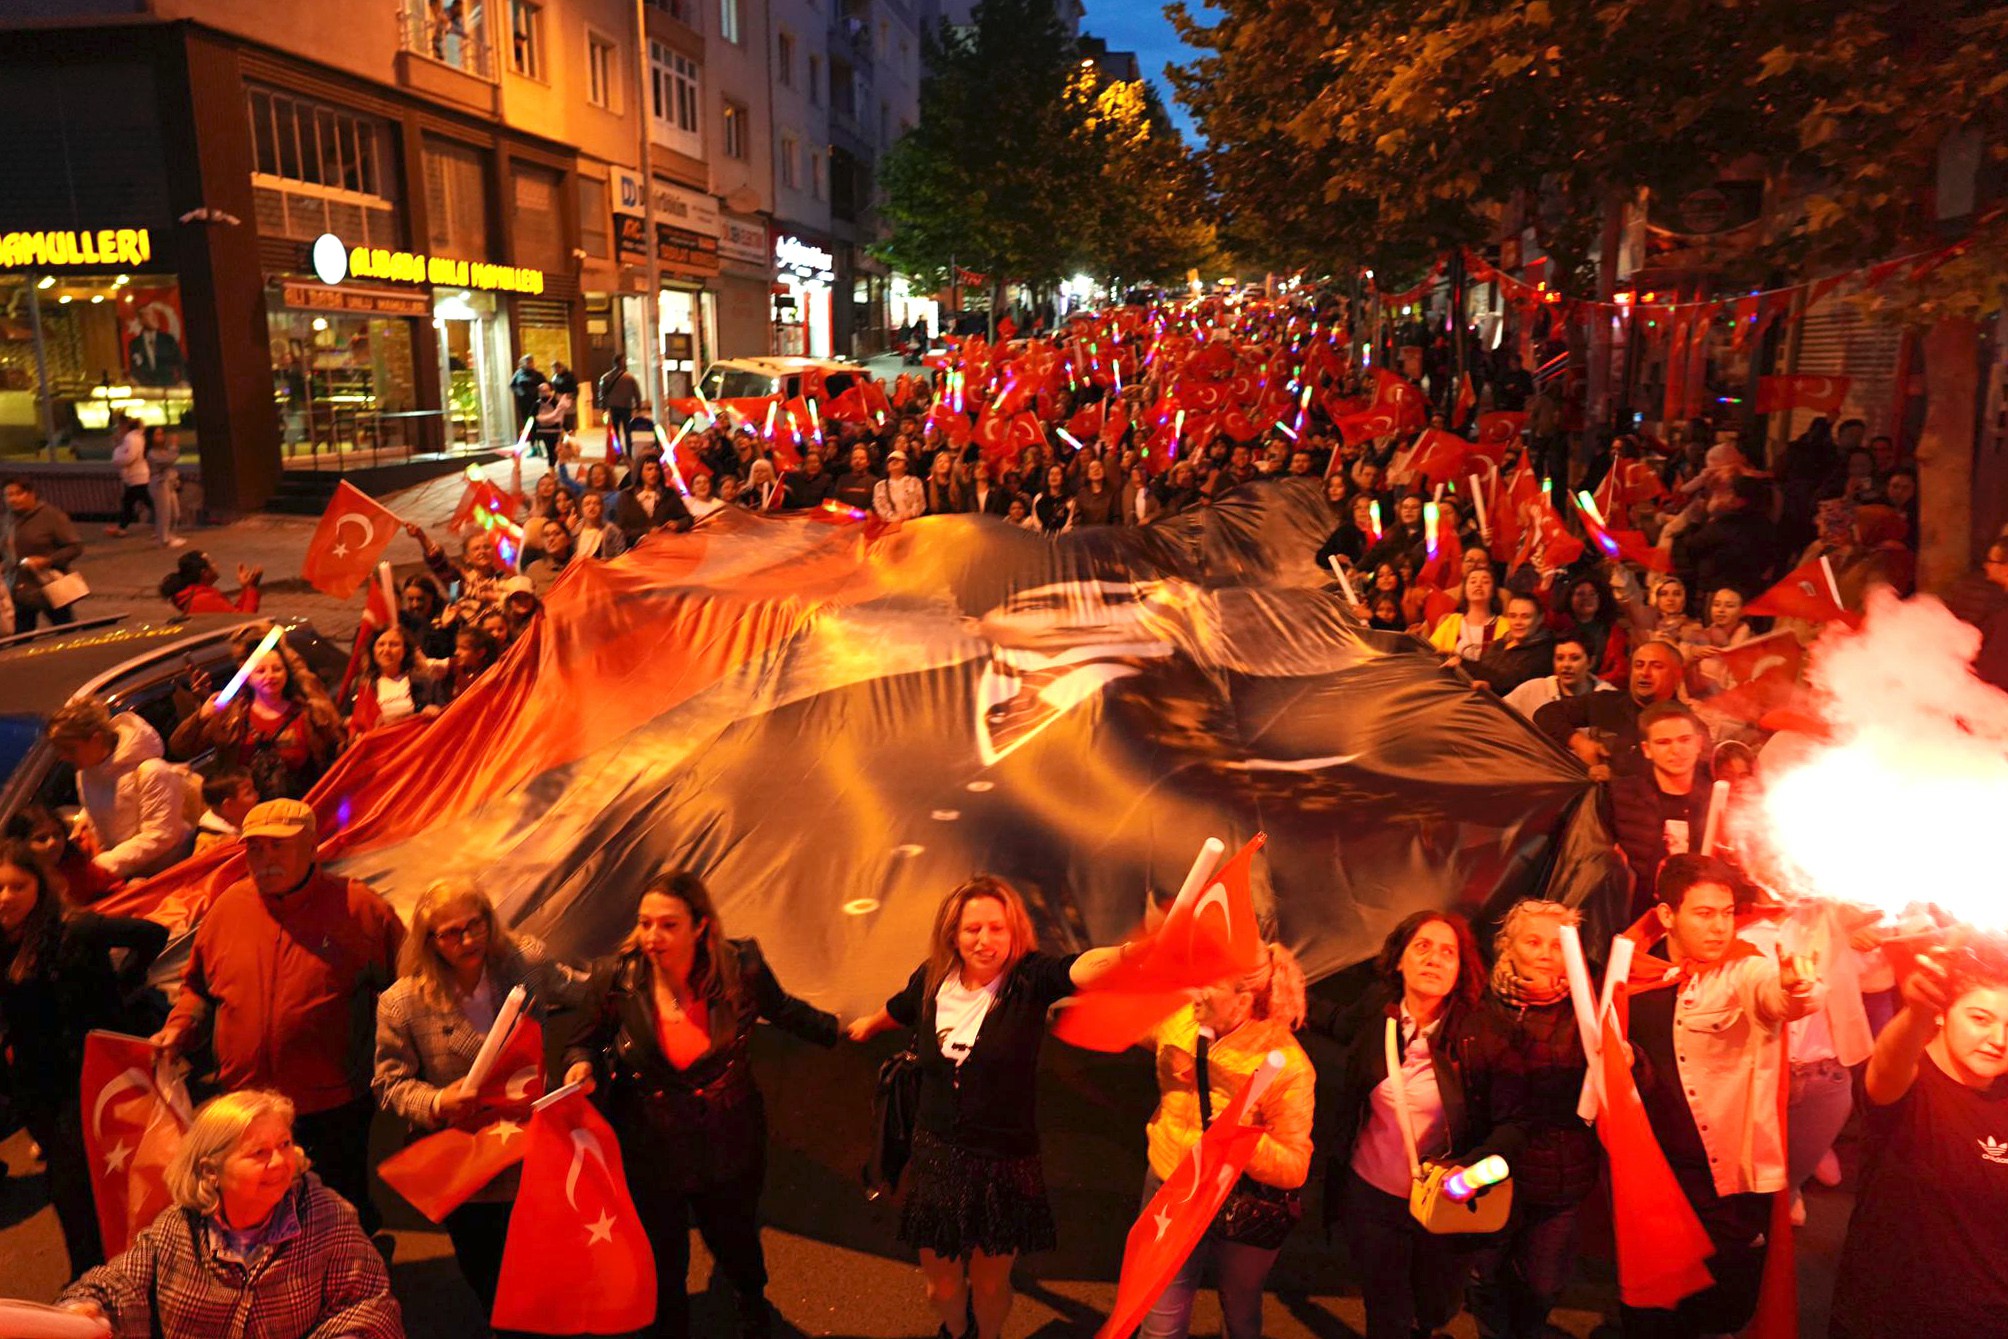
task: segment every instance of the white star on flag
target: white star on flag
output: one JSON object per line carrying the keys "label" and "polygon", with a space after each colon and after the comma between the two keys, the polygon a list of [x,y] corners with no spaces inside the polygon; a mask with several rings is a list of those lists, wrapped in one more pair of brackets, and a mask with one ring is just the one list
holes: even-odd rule
{"label": "white star on flag", "polygon": [[485,1133],[493,1134],[497,1139],[506,1144],[508,1140],[519,1135],[523,1132],[523,1128],[519,1123],[504,1119],[495,1122],[486,1129]]}
{"label": "white star on flag", "polygon": [[106,1169],[108,1173],[123,1171],[126,1162],[134,1150],[127,1146],[122,1140],[105,1153]]}
{"label": "white star on flag", "polygon": [[586,1226],[589,1233],[588,1246],[604,1242],[611,1244],[612,1230],[617,1220],[604,1210],[598,1220]]}
{"label": "white star on flag", "polygon": [[1162,1240],[1172,1220],[1172,1216],[1166,1209],[1160,1209],[1158,1213],[1153,1216],[1157,1231],[1157,1240]]}

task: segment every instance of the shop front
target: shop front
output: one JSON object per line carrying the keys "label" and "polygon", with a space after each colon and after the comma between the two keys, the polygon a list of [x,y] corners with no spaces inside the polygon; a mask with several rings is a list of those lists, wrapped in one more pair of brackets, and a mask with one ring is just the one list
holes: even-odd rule
{"label": "shop front", "polygon": [[719,247],[721,266],[718,288],[719,353],[723,358],[761,356],[768,353],[773,271],[768,225],[763,219],[726,212],[722,216]]}
{"label": "shop front", "polygon": [[777,224],[772,246],[774,272],[772,313],[773,353],[827,358],[833,356],[832,294],[835,281],[835,258],[828,248],[817,240],[792,232],[782,232]]}
{"label": "shop front", "polygon": [[[704,367],[718,356],[717,286],[721,269],[720,252],[721,216],[716,198],[655,176],[649,184],[655,228],[655,262],[662,283],[657,298],[655,345],[661,360],[661,383],[652,399],[688,397]],[[619,167],[611,169],[618,246],[622,263],[645,263],[647,240],[641,178]]]}

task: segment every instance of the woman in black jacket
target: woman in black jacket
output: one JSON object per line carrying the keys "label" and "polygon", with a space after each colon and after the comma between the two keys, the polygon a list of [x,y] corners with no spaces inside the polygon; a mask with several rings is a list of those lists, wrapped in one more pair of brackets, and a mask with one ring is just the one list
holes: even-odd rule
{"label": "woman in black jacket", "polygon": [[1040,953],[1026,905],[1009,883],[980,875],[949,893],[937,913],[929,957],[879,1012],[852,1023],[848,1035],[860,1042],[896,1026],[914,1030],[922,1077],[899,1238],[918,1249],[929,1296],[946,1336],[998,1339],[1012,1302],[1011,1268],[1018,1253],[1052,1248],[1056,1235],[1039,1154],[1035,1101],[1037,1064],[1049,1008],[1120,961],[1124,948],[1095,949],[1075,956]]}
{"label": "woman in black jacket", "polygon": [[1362,1287],[1367,1339],[1406,1339],[1444,1327],[1456,1313],[1461,1265],[1454,1238],[1429,1234],[1409,1215],[1408,1194],[1412,1178],[1388,1080],[1385,1033],[1387,1019],[1399,1020],[1405,1086],[1419,1156],[1424,1162],[1468,1164],[1501,1150],[1490,1142],[1500,1121],[1516,1114],[1509,1075],[1497,1068],[1479,1018],[1484,971],[1468,923],[1456,913],[1429,910],[1409,915],[1389,934],[1376,961],[1377,985],[1355,1007],[1342,1011],[1324,1002],[1313,1004],[1307,1026],[1346,1046],[1333,1127],[1319,1142],[1330,1152],[1325,1190],[1327,1221],[1342,1220]]}
{"label": "woman in black jacket", "polygon": [[[79,1107],[84,1041],[89,1030],[102,1029],[145,1035],[153,1028],[124,1003],[142,987],[148,969],[168,939],[165,927],[155,922],[78,912],[65,916],[61,900],[25,841],[0,841],[0,1031],[0,1059],[15,1111],[43,1151],[50,1190],[68,1252],[72,1277],[104,1262]],[[125,949],[123,963],[114,967],[112,950]]]}
{"label": "woman in black jacket", "polygon": [[737,1294],[742,1337],[772,1333],[758,1211],[765,1170],[767,1135],[764,1101],[750,1067],[752,1025],[761,1017],[818,1046],[836,1045],[837,1019],[786,993],[765,963],[755,940],[727,940],[707,888],[696,874],[684,871],[651,879],[638,904],[635,927],[611,964],[597,973],[596,998],[566,1050],[566,1083],[605,1084],[603,1107],[620,1140],[628,1183],[655,1256],[660,1293],[652,1335],[660,1339],[683,1339],[691,1333],[686,1289],[691,1219]]}
{"label": "woman in black jacket", "polygon": [[1511,907],[1497,934],[1490,988],[1481,1007],[1480,1052],[1494,1073],[1511,1076],[1490,1086],[1494,1102],[1515,1101],[1517,1111],[1494,1110],[1492,1146],[1510,1161],[1514,1184],[1513,1212],[1507,1229],[1481,1247],[1472,1262],[1476,1280],[1470,1304],[1483,1334],[1501,1339],[1544,1339],[1550,1332],[1546,1321],[1574,1265],[1577,1211],[1598,1180],[1602,1153],[1595,1133],[1576,1113],[1587,1064],[1565,975],[1559,929],[1580,923],[1576,910],[1554,901],[1525,900]]}

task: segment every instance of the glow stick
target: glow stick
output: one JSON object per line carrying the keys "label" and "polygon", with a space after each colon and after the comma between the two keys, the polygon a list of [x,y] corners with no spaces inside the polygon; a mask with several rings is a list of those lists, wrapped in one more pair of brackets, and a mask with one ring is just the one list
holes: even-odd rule
{"label": "glow stick", "polygon": [[668,475],[681,496],[690,497],[690,491],[681,475],[675,456],[676,449],[690,430],[690,422],[686,420],[670,443],[662,458]]}
{"label": "glow stick", "polygon": [[1510,1173],[1507,1162],[1500,1155],[1490,1155],[1475,1164],[1452,1173],[1442,1183],[1443,1193],[1453,1201],[1461,1203],[1471,1199],[1483,1189],[1506,1180]]}
{"label": "glow stick", "polygon": [[463,1091],[470,1093],[477,1092],[490,1075],[501,1050],[514,1028],[527,1000],[527,993],[523,984],[518,984],[508,993],[463,1082]]}
{"label": "glow stick", "polygon": [[1085,449],[1082,443],[1064,427],[1060,427],[1055,430],[1059,436],[1077,452]]}
{"label": "glow stick", "polygon": [[1840,608],[1845,608],[1828,555],[1822,554],[1819,561],[1834,604]]}
{"label": "glow stick", "polygon": [[[1591,1075],[1596,1073],[1601,1036],[1594,1011],[1596,1005],[1577,926],[1563,924],[1558,931],[1564,957],[1565,973],[1581,1039]],[[1579,1105],[1579,1116],[1583,1108]]]}
{"label": "glow stick", "polygon": [[1168,912],[1167,917],[1177,913],[1179,909],[1195,902],[1215,870],[1225,852],[1225,845],[1217,838],[1208,837],[1203,843]]}
{"label": "glow stick", "polygon": [[1274,427],[1289,436],[1292,441],[1299,440],[1299,433],[1289,425],[1278,419]]}
{"label": "glow stick", "polygon": [[1713,857],[1719,845],[1720,830],[1723,823],[1730,791],[1730,782],[1726,779],[1714,781],[1705,820],[1701,855]]}
{"label": "glow stick", "polygon": [[1483,490],[1480,475],[1474,474],[1468,477],[1471,486],[1473,503],[1481,533],[1489,543],[1490,537],[1489,522],[1484,501]]}
{"label": "glow stick", "polygon": [[1440,504],[1447,484],[1439,482],[1435,487],[1432,501]]}
{"label": "glow stick", "polygon": [[1608,527],[1591,494],[1586,490],[1578,490],[1575,495],[1578,506],[1587,515],[1600,527]]}
{"label": "glow stick", "polygon": [[1112,368],[1114,384],[1113,389],[1119,393],[1122,389],[1121,370],[1119,360],[1112,360]]}
{"label": "glow stick", "polygon": [[1182,407],[1175,412],[1173,428],[1173,439],[1174,454],[1176,454],[1176,449],[1182,442],[1182,435],[1186,412]]}
{"label": "glow stick", "polygon": [[763,432],[765,437],[771,441],[776,424],[776,420],[780,405],[778,399],[769,403]]}
{"label": "glow stick", "polygon": [[815,399],[811,398],[806,401],[812,427],[812,433],[819,447],[823,445],[823,437],[818,406]]}
{"label": "glow stick", "polygon": [[1382,538],[1383,528],[1379,500],[1375,499],[1370,504],[1369,515],[1371,528],[1374,539],[1378,541]]}
{"label": "glow stick", "polygon": [[1434,560],[1438,552],[1438,529],[1440,510],[1438,502],[1432,501],[1424,505],[1426,555],[1429,560]]}
{"label": "glow stick", "polygon": [[227,705],[242,688],[253,668],[276,647],[282,635],[282,629],[275,624],[264,635],[251,654],[240,666],[216,699],[216,705],[219,709]]}
{"label": "glow stick", "polygon": [[398,607],[392,573],[389,563],[381,560],[377,566],[377,575],[381,584],[386,604],[386,611],[393,624],[396,622]]}
{"label": "glow stick", "polygon": [[1328,559],[1329,566],[1340,585],[1346,602],[1350,606],[1359,604],[1356,593],[1338,557],[1335,555]]}

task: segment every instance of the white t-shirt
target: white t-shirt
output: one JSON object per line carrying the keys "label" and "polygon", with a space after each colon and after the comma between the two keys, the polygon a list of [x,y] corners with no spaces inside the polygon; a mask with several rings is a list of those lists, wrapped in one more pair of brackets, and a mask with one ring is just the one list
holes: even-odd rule
{"label": "white t-shirt", "polygon": [[375,691],[380,724],[389,724],[409,718],[416,710],[409,677],[394,678],[385,675],[377,680]]}
{"label": "white t-shirt", "polygon": [[692,496],[685,499],[685,505],[694,520],[701,520],[729,505],[714,496],[707,499],[700,499]]}
{"label": "white t-shirt", "polygon": [[959,972],[950,972],[936,993],[936,1036],[942,1055],[959,1067],[966,1059],[977,1038],[984,1020],[995,999],[1002,980],[1001,975],[983,987],[972,989],[962,984]]}

